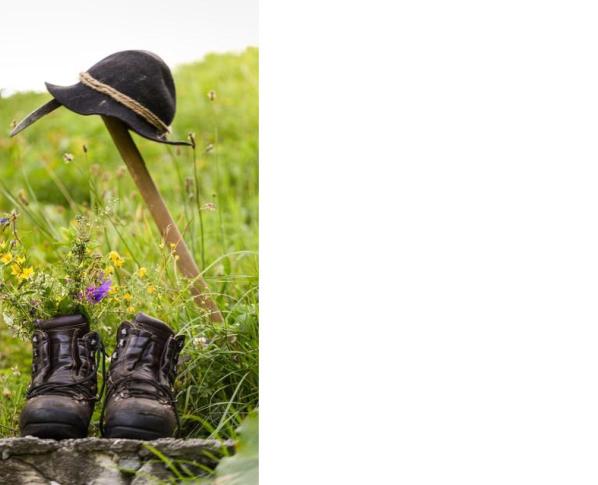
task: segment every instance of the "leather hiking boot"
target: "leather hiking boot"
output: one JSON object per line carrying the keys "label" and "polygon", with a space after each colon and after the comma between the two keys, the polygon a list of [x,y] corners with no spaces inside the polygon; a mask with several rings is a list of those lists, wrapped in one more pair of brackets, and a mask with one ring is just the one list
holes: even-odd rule
{"label": "leather hiking boot", "polygon": [[132,322],[123,322],[118,329],[116,349],[112,355],[109,375],[107,381],[107,392],[101,419],[103,435],[108,438],[123,438],[149,440],[172,436],[178,424],[178,420],[173,393],[173,386],[176,376],[178,357],[184,343],[184,336],[175,337],[173,330],[163,322],[139,312]]}
{"label": "leather hiking boot", "polygon": [[97,371],[96,352],[102,347],[98,333],[90,331],[89,324],[83,315],[69,315],[46,320],[36,320],[32,343],[33,354],[32,369],[32,381],[27,394],[27,401],[20,415],[21,436],[31,435],[41,438],[57,439],[82,438],[87,436],[89,424],[97,397]]}

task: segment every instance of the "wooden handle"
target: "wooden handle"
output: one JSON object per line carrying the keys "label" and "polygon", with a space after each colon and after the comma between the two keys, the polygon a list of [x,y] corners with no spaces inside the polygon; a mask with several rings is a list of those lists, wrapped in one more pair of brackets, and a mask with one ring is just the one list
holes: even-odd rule
{"label": "wooden handle", "polygon": [[215,302],[210,298],[208,285],[201,276],[199,269],[187,247],[179,229],[170,214],[151,176],[143,159],[126,126],[123,122],[115,118],[103,116],[104,122],[122,158],[125,163],[166,243],[173,244],[179,258],[177,262],[181,273],[187,277],[194,280],[193,293],[195,302],[202,308],[209,311],[211,320],[215,322],[223,322],[223,317]]}

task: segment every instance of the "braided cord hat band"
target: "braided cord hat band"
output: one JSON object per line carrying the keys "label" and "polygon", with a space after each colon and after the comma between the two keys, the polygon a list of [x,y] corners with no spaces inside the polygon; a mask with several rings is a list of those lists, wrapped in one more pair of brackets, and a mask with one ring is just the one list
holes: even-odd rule
{"label": "braided cord hat band", "polygon": [[82,72],[79,76],[80,81],[85,85],[96,91],[107,95],[120,104],[130,109],[158,129],[162,133],[166,133],[171,131],[169,126],[164,123],[161,119],[150,110],[125,94],[102,82],[96,79],[87,72]]}

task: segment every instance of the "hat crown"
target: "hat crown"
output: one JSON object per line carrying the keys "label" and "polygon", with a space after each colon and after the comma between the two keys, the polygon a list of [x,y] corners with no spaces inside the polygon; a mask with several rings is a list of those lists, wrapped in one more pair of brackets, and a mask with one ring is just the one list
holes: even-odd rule
{"label": "hat crown", "polygon": [[148,51],[128,50],[115,53],[103,59],[91,67],[87,72],[94,78],[131,98],[150,110],[166,125],[170,125],[174,118],[176,107],[176,94],[174,81],[170,70],[164,61],[156,55]]}

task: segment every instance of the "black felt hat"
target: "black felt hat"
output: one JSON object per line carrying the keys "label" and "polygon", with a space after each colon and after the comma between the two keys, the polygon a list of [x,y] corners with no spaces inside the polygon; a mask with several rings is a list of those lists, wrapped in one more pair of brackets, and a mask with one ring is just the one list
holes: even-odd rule
{"label": "black felt hat", "polygon": [[40,118],[62,105],[79,114],[86,115],[103,115],[117,118],[124,122],[131,130],[148,139],[159,142],[177,145],[190,145],[184,141],[168,141],[166,137],[169,131],[169,126],[174,118],[176,107],[176,97],[174,81],[169,68],[157,55],[147,51],[129,50],[110,55],[93,66],[87,71],[80,74],[80,82],[71,86],[58,86],[46,83],[47,89],[54,98],[29,115],[11,131],[12,137]]}

